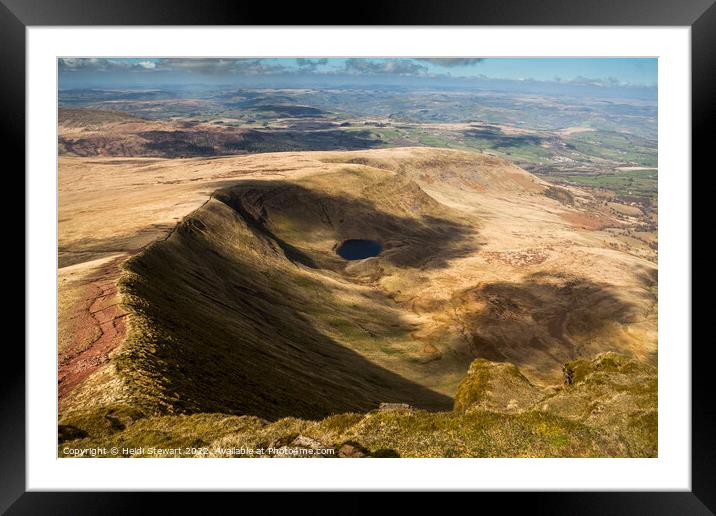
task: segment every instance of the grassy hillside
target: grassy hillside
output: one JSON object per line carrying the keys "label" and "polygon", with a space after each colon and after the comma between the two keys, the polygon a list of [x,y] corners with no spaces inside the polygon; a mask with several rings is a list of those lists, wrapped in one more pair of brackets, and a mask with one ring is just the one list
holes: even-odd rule
{"label": "grassy hillside", "polygon": [[141,121],[142,119],[125,112],[110,110],[79,108],[58,108],[58,123],[60,127],[80,127],[101,126],[104,124],[109,124],[123,122],[134,122]]}
{"label": "grassy hillside", "polygon": [[511,364],[476,360],[459,388],[454,410],[434,413],[414,409],[337,414],[318,421],[293,418],[284,418],[271,422],[250,416],[231,416],[224,414],[201,414],[142,418],[140,413],[121,407],[78,413],[60,422],[60,455],[67,455],[72,448],[104,447],[131,448],[124,456],[157,456],[153,448],[169,449],[169,456],[252,456],[232,451],[265,449],[268,456],[283,456],[303,450],[327,450],[322,456],[387,457],[649,457],[657,455],[656,369],[609,352],[590,360],[565,365],[572,373],[572,383],[545,389],[535,387]]}

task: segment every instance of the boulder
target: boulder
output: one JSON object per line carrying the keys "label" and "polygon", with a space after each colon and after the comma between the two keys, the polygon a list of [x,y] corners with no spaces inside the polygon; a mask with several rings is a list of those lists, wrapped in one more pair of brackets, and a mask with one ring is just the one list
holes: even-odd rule
{"label": "boulder", "polygon": [[409,404],[405,403],[380,403],[378,411],[383,412],[398,411],[407,410],[412,410],[412,408]]}
{"label": "boulder", "polygon": [[369,452],[364,448],[356,443],[352,443],[348,442],[343,444],[338,450],[338,457],[343,458],[363,458],[369,456]]}

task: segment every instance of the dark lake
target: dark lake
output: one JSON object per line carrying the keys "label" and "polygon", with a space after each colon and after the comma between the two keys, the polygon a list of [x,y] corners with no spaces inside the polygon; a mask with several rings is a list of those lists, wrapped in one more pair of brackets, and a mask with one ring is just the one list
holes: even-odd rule
{"label": "dark lake", "polygon": [[358,260],[370,257],[376,256],[382,251],[382,245],[378,242],[373,240],[351,239],[343,242],[336,250],[337,254],[343,258],[349,260]]}

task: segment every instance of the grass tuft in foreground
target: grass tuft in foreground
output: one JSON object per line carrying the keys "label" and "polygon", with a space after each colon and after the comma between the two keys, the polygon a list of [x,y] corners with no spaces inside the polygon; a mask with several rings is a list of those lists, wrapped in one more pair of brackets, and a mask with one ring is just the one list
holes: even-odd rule
{"label": "grass tuft in foreground", "polygon": [[477,359],[458,389],[454,411],[434,412],[412,409],[336,414],[317,421],[288,417],[271,422],[257,417],[207,413],[187,415],[143,417],[141,413],[126,407],[114,406],[71,415],[60,421],[59,456],[71,456],[76,449],[101,448],[108,450],[102,456],[114,456],[109,451],[114,447],[120,450],[119,455],[137,457],[168,456],[225,457],[286,456],[287,450],[330,450],[318,457],[651,457],[657,455],[656,369],[616,353],[604,353],[591,360],[578,360],[565,364],[565,371],[570,371],[571,383],[544,389],[532,385],[514,365]]}

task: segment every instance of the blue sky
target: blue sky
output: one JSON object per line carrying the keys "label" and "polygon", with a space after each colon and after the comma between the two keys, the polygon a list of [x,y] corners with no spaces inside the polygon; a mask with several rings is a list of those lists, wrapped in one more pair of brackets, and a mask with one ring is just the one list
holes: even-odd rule
{"label": "blue sky", "polygon": [[60,88],[115,84],[119,86],[150,84],[258,84],[264,82],[287,87],[308,83],[334,82],[339,78],[344,81],[387,83],[440,81],[462,83],[472,80],[496,80],[553,82],[607,87],[616,86],[656,87],[657,81],[657,59],[653,58],[360,58],[271,58],[265,59],[243,58],[64,58],[59,60]]}

